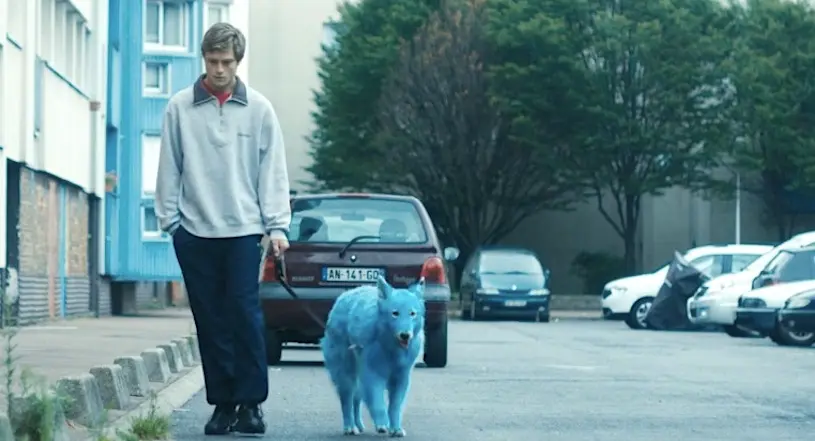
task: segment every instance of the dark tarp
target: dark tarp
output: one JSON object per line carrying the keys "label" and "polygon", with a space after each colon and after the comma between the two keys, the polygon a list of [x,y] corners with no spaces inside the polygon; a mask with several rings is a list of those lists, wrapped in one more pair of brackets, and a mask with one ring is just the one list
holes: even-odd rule
{"label": "dark tarp", "polygon": [[689,330],[694,329],[687,316],[687,301],[709,278],[692,265],[676,251],[674,259],[670,266],[664,282],[652,304],[645,318],[645,322],[650,329],[661,330]]}

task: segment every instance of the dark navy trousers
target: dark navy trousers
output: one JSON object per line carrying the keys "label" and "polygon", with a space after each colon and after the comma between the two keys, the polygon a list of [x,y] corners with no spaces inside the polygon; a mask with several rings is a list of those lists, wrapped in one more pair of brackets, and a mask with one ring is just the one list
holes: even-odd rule
{"label": "dark navy trousers", "polygon": [[261,258],[260,235],[216,239],[197,237],[180,226],[173,236],[174,248],[182,273],[198,334],[198,341],[204,375],[207,400],[211,405],[253,405],[263,403],[268,397],[268,383],[263,318],[259,300],[259,269]]}

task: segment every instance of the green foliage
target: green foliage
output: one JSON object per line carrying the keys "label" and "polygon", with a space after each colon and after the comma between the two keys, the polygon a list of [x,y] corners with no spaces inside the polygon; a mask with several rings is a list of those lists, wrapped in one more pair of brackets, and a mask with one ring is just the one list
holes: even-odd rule
{"label": "green foliage", "polygon": [[609,0],[491,0],[495,12],[489,26],[498,50],[504,54],[504,61],[492,68],[506,108],[514,113],[526,139],[543,149],[556,151],[570,182],[596,201],[599,211],[624,241],[627,269],[634,270],[634,240],[643,195],[658,195],[677,184],[689,186],[700,179],[718,159],[729,138],[731,94],[723,65],[730,44],[717,30],[724,21],[723,9],[711,0],[624,2]]}
{"label": "green foliage", "polygon": [[[749,0],[745,2],[735,2],[729,6],[730,25],[727,29],[728,37],[733,43],[734,50],[727,62],[728,73],[736,90],[737,105],[734,114],[733,147],[724,164],[728,169],[741,174],[741,190],[762,197],[770,216],[779,228],[790,221],[785,218],[789,210],[782,195],[789,190],[808,190],[815,187],[815,157],[811,153],[815,147],[815,81],[812,76],[815,66],[815,41],[811,37],[815,32],[815,10],[806,2],[779,0]],[[735,189],[734,172],[714,180],[714,188],[728,195]]]}
{"label": "green foliage", "polygon": [[584,252],[578,254],[573,260],[571,266],[571,272],[583,281],[583,289],[585,294],[596,295],[602,292],[604,286],[610,281],[631,275],[625,270],[625,263],[623,258],[608,253],[600,252]]}
{"label": "green foliage", "polygon": [[117,433],[121,441],[167,440],[170,434],[170,428],[171,422],[170,417],[159,412],[157,404],[157,398],[155,394],[151,394],[148,412],[144,415],[133,418],[130,423],[130,427],[125,431],[120,431]]}
{"label": "green foliage", "polygon": [[378,172],[385,155],[375,140],[380,130],[377,115],[377,104],[385,77],[398,58],[400,45],[403,40],[409,40],[432,12],[439,7],[440,0],[366,0],[355,4],[345,3],[340,7],[340,21],[336,46],[327,48],[318,63],[321,89],[313,94],[317,109],[312,115],[316,128],[310,138],[311,146],[310,155],[314,161],[308,170],[316,179],[315,188],[335,190],[350,189],[377,189],[387,182],[389,175]]}
{"label": "green foliage", "polygon": [[510,232],[524,219],[545,208],[560,207],[569,197],[559,178],[558,170],[545,151],[513,139],[511,123],[493,102],[488,74],[484,68],[490,57],[484,33],[486,11],[482,0],[449,3],[432,16],[409,43],[404,45],[399,58],[386,82],[380,99],[381,143],[386,159],[380,164],[394,176],[398,187],[422,200],[445,238],[464,250],[465,254],[479,245],[494,243]]}

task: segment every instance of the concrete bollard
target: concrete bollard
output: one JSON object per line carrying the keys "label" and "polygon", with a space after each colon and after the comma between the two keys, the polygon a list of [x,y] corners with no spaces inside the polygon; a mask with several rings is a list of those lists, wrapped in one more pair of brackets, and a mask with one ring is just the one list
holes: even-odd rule
{"label": "concrete bollard", "polygon": [[194,364],[190,352],[189,345],[186,339],[176,339],[171,342],[175,344],[179,351],[181,363],[179,363],[185,367],[192,367]]}
{"label": "concrete bollard", "polygon": [[74,376],[61,378],[57,382],[56,388],[58,396],[67,398],[64,411],[65,417],[70,420],[76,421],[87,427],[97,427],[102,421],[104,408],[101,397],[98,385],[95,379],[90,373]]}
{"label": "concrete bollard", "polygon": [[121,366],[124,373],[129,395],[137,397],[147,397],[151,390],[145,360],[140,356],[127,356],[114,359],[114,364]]}
{"label": "concrete bollard", "polygon": [[145,363],[149,381],[160,383],[165,383],[169,381],[171,374],[166,353],[163,349],[155,348],[151,348],[142,352],[141,355]]}
{"label": "concrete bollard", "polygon": [[165,352],[169,367],[171,373],[179,373],[182,367],[180,358],[181,358],[179,350],[176,345],[171,343],[158,345],[157,347]]}
{"label": "concrete bollard", "polygon": [[194,361],[199,363],[201,362],[200,349],[199,351],[198,340],[197,335],[193,334],[185,337],[189,345],[192,358]]}
{"label": "concrete bollard", "polygon": [[113,364],[111,365],[96,366],[90,369],[90,373],[96,380],[100,392],[100,396],[105,409],[123,410],[127,408],[130,402],[129,393],[123,369],[120,365]]}

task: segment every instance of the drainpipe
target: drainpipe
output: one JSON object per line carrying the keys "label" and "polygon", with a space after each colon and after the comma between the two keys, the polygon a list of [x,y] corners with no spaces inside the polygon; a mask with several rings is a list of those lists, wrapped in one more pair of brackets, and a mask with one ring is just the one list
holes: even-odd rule
{"label": "drainpipe", "polygon": [[97,239],[90,242],[96,246],[89,248],[90,257],[89,276],[91,280],[91,297],[93,301],[92,309],[97,318],[100,314],[100,298],[99,279],[104,259],[104,197],[105,193],[104,178],[104,160],[105,146],[100,133],[100,129],[104,129],[104,108],[107,80],[105,73],[107,19],[106,2],[101,0],[94,0],[91,15],[92,28],[90,41],[91,53],[89,70],[91,74],[90,105],[91,116],[89,129],[91,133],[90,177],[91,207],[96,209],[89,210],[89,226],[95,227],[90,233]]}

